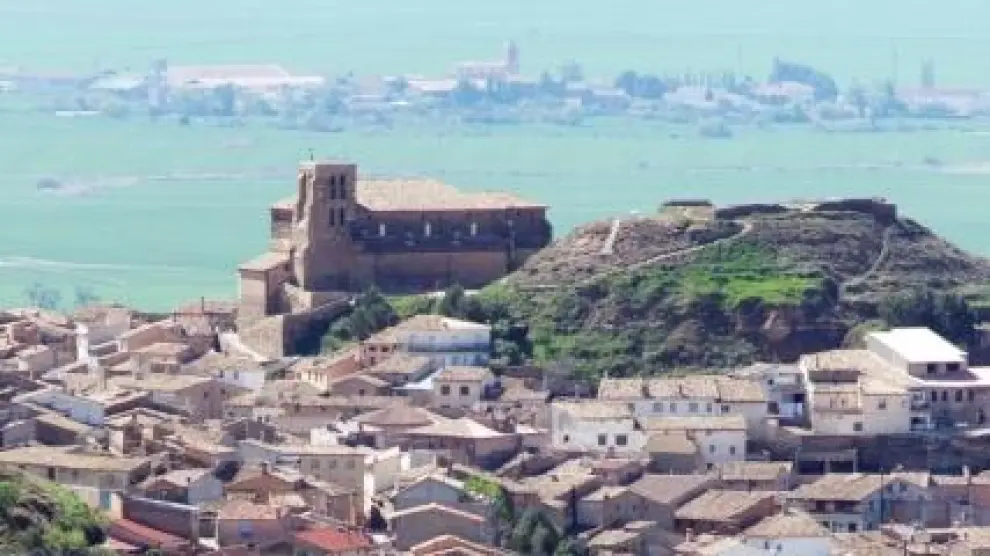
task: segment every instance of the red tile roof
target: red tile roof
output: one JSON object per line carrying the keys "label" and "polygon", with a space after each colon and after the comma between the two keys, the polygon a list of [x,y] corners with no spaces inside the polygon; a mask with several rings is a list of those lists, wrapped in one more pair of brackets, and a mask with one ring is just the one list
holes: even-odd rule
{"label": "red tile roof", "polygon": [[296,544],[304,544],[309,547],[329,552],[343,552],[369,548],[373,546],[371,538],[362,532],[344,530],[326,527],[310,529],[300,532],[295,535]]}
{"label": "red tile roof", "polygon": [[125,519],[117,519],[111,523],[108,533],[108,537],[130,544],[142,544],[157,548],[168,549],[173,549],[189,545],[189,541],[180,537]]}

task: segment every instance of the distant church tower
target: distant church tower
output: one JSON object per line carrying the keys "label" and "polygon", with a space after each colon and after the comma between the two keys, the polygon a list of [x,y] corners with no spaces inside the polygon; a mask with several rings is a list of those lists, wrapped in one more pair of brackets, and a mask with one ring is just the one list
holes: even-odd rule
{"label": "distant church tower", "polygon": [[159,59],[152,63],[149,74],[147,77],[147,87],[148,103],[149,109],[153,112],[158,112],[164,109],[166,105],[168,92],[167,81],[167,61],[163,59]]}
{"label": "distant church tower", "polygon": [[506,45],[506,57],[505,61],[507,73],[512,76],[519,75],[520,68],[519,49],[515,42],[510,40]]}

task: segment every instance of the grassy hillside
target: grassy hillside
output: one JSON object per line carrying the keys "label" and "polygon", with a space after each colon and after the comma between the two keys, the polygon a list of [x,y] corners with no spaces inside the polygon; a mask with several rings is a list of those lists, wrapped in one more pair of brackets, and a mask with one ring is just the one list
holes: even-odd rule
{"label": "grassy hillside", "polygon": [[96,546],[104,541],[104,516],[94,511],[71,492],[56,484],[40,480],[32,476],[0,472],[0,554],[75,555],[94,555],[103,553]]}

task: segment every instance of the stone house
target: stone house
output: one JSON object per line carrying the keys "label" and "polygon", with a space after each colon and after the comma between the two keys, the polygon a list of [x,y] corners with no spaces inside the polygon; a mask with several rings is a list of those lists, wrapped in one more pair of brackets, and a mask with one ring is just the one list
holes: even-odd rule
{"label": "stone house", "polygon": [[694,533],[711,533],[723,535],[735,535],[765,518],[776,513],[779,508],[777,493],[761,492],[750,492],[715,490],[709,490],[675,511],[675,530],[682,533],[689,530]]}
{"label": "stone house", "polygon": [[361,343],[359,360],[364,367],[374,366],[398,353],[429,358],[434,369],[449,366],[475,366],[488,364],[491,350],[491,326],[438,315],[416,315],[394,326],[377,333]]}
{"label": "stone house", "polygon": [[728,415],[660,417],[637,418],[638,428],[647,439],[655,441],[657,436],[673,435],[679,438],[683,436],[697,446],[701,461],[709,468],[728,462],[743,461],[746,455],[747,435],[747,423],[741,414]]}
{"label": "stone house", "polygon": [[217,541],[220,547],[229,546],[252,545],[262,547],[288,541],[291,537],[293,530],[293,519],[285,507],[256,503],[245,500],[232,500],[224,503],[217,509]]}
{"label": "stone house", "polygon": [[825,528],[812,517],[798,510],[786,509],[779,513],[768,517],[745,530],[739,538],[743,545],[754,550],[763,551],[783,555],[820,556],[830,556],[835,553],[831,542],[831,532]]}
{"label": "stone house", "polygon": [[710,475],[685,475],[649,474],[644,476],[630,486],[629,490],[642,501],[641,507],[645,510],[639,517],[656,523],[665,530],[673,530],[675,522],[675,513],[682,506],[718,484],[714,476]]}
{"label": "stone house", "polygon": [[931,497],[927,487],[930,482],[914,473],[897,473],[882,476],[874,474],[854,473],[850,474],[827,474],[812,483],[806,484],[789,493],[788,497],[795,506],[812,516],[824,527],[834,532],[857,532],[875,529],[898,513],[914,508],[911,512],[919,511],[926,506]]}
{"label": "stone house", "polygon": [[151,477],[142,485],[146,497],[197,506],[202,504],[224,499],[224,485],[213,473],[211,469],[185,469],[171,471],[165,474]]}
{"label": "stone house", "polygon": [[604,453],[634,453],[641,450],[642,444],[637,445],[633,442],[637,440],[636,427],[632,412],[626,403],[593,401],[581,402],[556,402],[551,405],[551,443],[555,449],[567,451],[584,451]]}
{"label": "stone house", "polygon": [[152,402],[186,411],[195,419],[219,419],[223,417],[223,407],[228,394],[233,394],[227,386],[215,378],[190,375],[172,375],[152,373],[143,375],[116,377],[109,379],[110,385],[123,389],[148,391]]}
{"label": "stone house", "polygon": [[423,379],[434,369],[432,360],[427,356],[398,353],[379,361],[365,370],[367,374],[381,379],[387,382],[393,387],[400,387]]}
{"label": "stone house", "polygon": [[431,425],[438,422],[441,418],[424,409],[401,405],[392,406],[362,414],[354,419],[358,429],[358,435],[364,438],[370,438],[375,448],[385,448],[400,445],[406,432]]}
{"label": "stone house", "polygon": [[466,495],[462,482],[446,476],[431,474],[420,478],[410,484],[403,487],[391,498],[394,509],[399,511],[433,503],[456,508],[465,501]]}
{"label": "stone house", "polygon": [[226,498],[246,500],[261,504],[273,504],[289,495],[298,495],[310,510],[320,515],[328,516],[345,523],[354,523],[356,519],[363,511],[360,497],[357,490],[318,480],[288,469],[273,468],[264,462],[260,465],[243,467],[238,473],[224,488]]}
{"label": "stone house", "polygon": [[433,376],[433,396],[432,405],[439,407],[446,407],[471,409],[477,407],[488,391],[495,383],[495,377],[487,367],[448,366],[443,369]]}
{"label": "stone house", "polygon": [[601,527],[605,528],[642,518],[646,511],[646,502],[628,487],[616,486],[604,486],[587,495],[577,501],[577,520],[579,525],[592,528]]}
{"label": "stone house", "polygon": [[485,517],[437,504],[427,504],[396,512],[390,517],[391,529],[395,537],[395,548],[399,550],[407,550],[419,544],[442,535],[452,535],[466,540],[490,545],[493,533],[488,526]]}
{"label": "stone house", "polygon": [[520,440],[518,435],[498,432],[467,418],[458,419],[442,419],[430,425],[409,430],[403,433],[405,439],[403,446],[410,449],[424,449],[441,453],[453,462],[489,468],[505,462],[519,450]]}
{"label": "stone house", "polygon": [[383,380],[373,376],[359,373],[336,379],[331,382],[328,387],[328,392],[334,396],[388,396],[391,391],[389,383]]}
{"label": "stone house", "polygon": [[344,530],[334,527],[313,527],[295,533],[292,538],[292,542],[294,549],[294,556],[371,556],[382,553],[375,546],[370,536],[360,531]]}

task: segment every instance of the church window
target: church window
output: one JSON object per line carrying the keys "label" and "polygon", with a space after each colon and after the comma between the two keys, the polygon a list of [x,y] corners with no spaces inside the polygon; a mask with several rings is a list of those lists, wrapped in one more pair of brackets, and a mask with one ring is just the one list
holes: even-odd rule
{"label": "church window", "polygon": [[427,238],[431,236],[431,226],[430,222],[425,222],[424,225],[423,235]]}
{"label": "church window", "polygon": [[380,223],[379,226],[379,236],[383,238],[386,234],[386,224],[384,223]]}
{"label": "church window", "polygon": [[335,223],[336,209],[332,208],[329,211],[329,225],[332,227],[336,225]]}
{"label": "church window", "polygon": [[340,199],[342,200],[346,199],[347,195],[347,187],[346,189],[347,175],[341,175],[339,180],[340,188]]}
{"label": "church window", "polygon": [[329,196],[331,200],[335,200],[337,197],[337,188],[335,184],[331,183],[329,187]]}
{"label": "church window", "polygon": [[343,226],[346,222],[346,218],[345,209],[340,207],[339,212],[339,216],[338,221],[339,225]]}
{"label": "church window", "polygon": [[478,232],[478,226],[477,222],[472,222],[470,226],[470,235],[472,236],[476,236]]}

